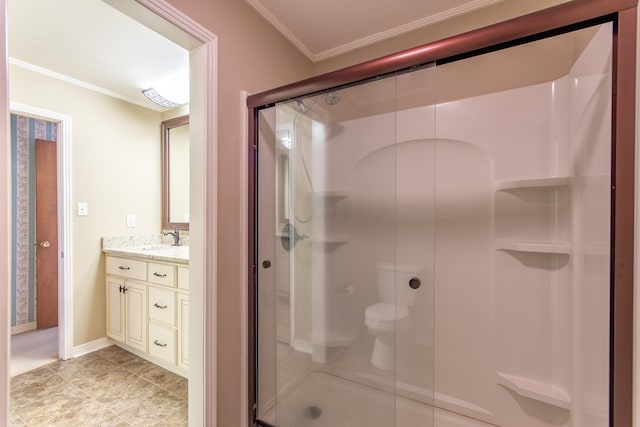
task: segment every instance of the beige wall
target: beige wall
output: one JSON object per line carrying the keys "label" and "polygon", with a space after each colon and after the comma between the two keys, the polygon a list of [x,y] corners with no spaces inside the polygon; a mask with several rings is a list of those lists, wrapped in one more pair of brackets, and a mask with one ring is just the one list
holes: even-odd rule
{"label": "beige wall", "polygon": [[[11,65],[9,72],[11,101],[72,116],[72,195],[72,225],[74,326],[73,345],[77,346],[104,337],[106,333],[104,263],[101,251],[101,237],[105,235],[151,234],[160,232],[160,113]],[[77,217],[75,207],[78,201],[88,202],[89,216]],[[126,228],[126,214],[137,214],[137,228]]]}
{"label": "beige wall", "polygon": [[320,74],[332,71],[407,49],[425,44],[503,21],[567,2],[570,0],[507,0],[492,6],[481,9],[475,12],[428,26],[345,54],[316,63],[314,67],[314,74]]}
{"label": "beige wall", "polygon": [[168,0],[176,7],[218,36],[219,61],[218,66],[218,126],[218,178],[219,182],[218,195],[218,325],[218,401],[218,427],[236,427],[241,425],[241,401],[247,399],[241,392],[241,380],[240,371],[244,361],[239,357],[241,349],[241,281],[245,273],[240,266],[243,242],[239,240],[242,224],[241,200],[242,194],[241,186],[243,169],[246,159],[242,157],[241,148],[246,143],[242,135],[243,130],[241,91],[255,93],[308,77],[312,74],[312,63],[266,22],[244,0]]}

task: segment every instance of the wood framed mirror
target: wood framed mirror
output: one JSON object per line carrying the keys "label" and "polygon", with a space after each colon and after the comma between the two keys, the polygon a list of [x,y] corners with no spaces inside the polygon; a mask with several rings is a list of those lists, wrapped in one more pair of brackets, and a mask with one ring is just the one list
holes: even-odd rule
{"label": "wood framed mirror", "polygon": [[174,228],[181,230],[189,230],[189,116],[185,115],[161,122],[162,164],[162,229]]}

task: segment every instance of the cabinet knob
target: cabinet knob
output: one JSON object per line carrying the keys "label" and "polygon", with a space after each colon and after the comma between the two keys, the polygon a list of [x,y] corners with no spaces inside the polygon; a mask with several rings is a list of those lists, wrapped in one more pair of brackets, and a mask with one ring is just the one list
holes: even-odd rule
{"label": "cabinet knob", "polygon": [[43,248],[49,248],[51,246],[50,242],[45,240],[45,241],[40,242],[39,246]]}
{"label": "cabinet knob", "polygon": [[271,267],[271,262],[270,260],[266,260],[262,262],[262,267],[266,269]]}

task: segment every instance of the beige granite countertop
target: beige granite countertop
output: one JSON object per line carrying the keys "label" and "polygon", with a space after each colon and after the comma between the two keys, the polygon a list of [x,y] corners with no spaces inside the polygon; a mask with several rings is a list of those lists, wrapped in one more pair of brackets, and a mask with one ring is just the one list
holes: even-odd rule
{"label": "beige granite countertop", "polygon": [[189,246],[185,245],[179,246],[172,246],[163,235],[152,235],[150,236],[129,236],[103,237],[102,251],[107,254],[118,256],[131,257],[184,264],[189,264]]}

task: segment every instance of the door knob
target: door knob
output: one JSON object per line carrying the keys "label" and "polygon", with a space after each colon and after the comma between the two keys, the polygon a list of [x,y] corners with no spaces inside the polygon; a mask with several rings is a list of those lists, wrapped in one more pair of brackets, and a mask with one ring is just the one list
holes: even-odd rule
{"label": "door knob", "polygon": [[45,240],[45,241],[40,242],[40,247],[45,248],[47,248],[51,246],[50,242]]}

